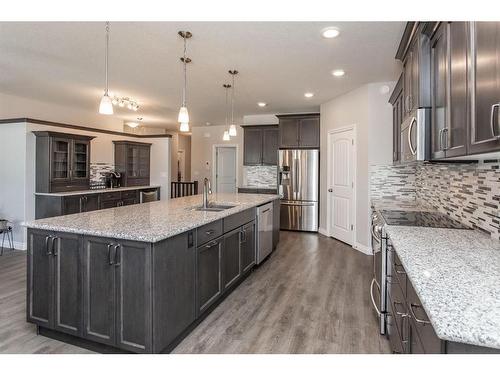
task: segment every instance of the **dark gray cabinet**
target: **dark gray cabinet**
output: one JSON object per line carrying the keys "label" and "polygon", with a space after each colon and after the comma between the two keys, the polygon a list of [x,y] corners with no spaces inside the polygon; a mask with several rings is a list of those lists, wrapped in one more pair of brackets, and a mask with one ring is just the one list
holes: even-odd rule
{"label": "dark gray cabinet", "polygon": [[277,246],[280,238],[280,211],[281,213],[280,205],[280,201],[281,200],[277,199],[273,201],[273,232],[272,234],[273,248],[274,250]]}
{"label": "dark gray cabinet", "polygon": [[58,233],[29,229],[28,234],[28,289],[27,320],[43,327],[50,328],[75,335],[80,335],[82,330],[81,277],[80,236],[67,233]]}
{"label": "dark gray cabinet", "polygon": [[252,221],[241,228],[239,237],[240,241],[241,274],[245,274],[247,272],[255,265],[256,257],[256,240],[255,221]]}
{"label": "dark gray cabinet", "polygon": [[238,280],[241,275],[240,248],[240,242],[241,230],[238,228],[224,235],[224,242],[222,248],[221,263],[222,261],[222,282],[223,290],[227,290]]}
{"label": "dark gray cabinet", "polygon": [[89,194],[87,195],[77,195],[65,196],[62,198],[63,206],[62,215],[72,214],[77,213],[94,211],[99,209],[99,194]]}
{"label": "dark gray cabinet", "polygon": [[447,157],[466,156],[467,130],[468,123],[467,118],[467,26],[467,22],[441,22],[431,41],[431,113],[432,117],[431,126],[431,150],[433,159],[439,159]]}
{"label": "dark gray cabinet", "polygon": [[153,298],[154,302],[153,319],[155,323],[153,333],[154,352],[158,352],[166,347],[194,322],[196,315],[196,260],[195,231],[190,231],[153,245]]}
{"label": "dark gray cabinet", "polygon": [[85,326],[84,336],[94,341],[137,352],[144,352],[150,350],[151,346],[150,313],[150,274],[151,248],[150,244],[138,242],[124,241],[117,242],[111,239],[87,237],[84,240],[84,322]]}
{"label": "dark gray cabinet", "polygon": [[214,303],[221,295],[223,290],[222,282],[221,259],[222,255],[223,237],[218,238],[198,247],[197,252],[197,274],[198,278],[197,283],[198,297],[198,313],[202,313]]}
{"label": "dark gray cabinet", "polygon": [[150,181],[150,154],[151,144],[149,143],[134,142],[130,141],[113,141],[115,153],[115,170],[122,174],[122,179],[124,186],[134,186],[149,185]]}
{"label": "dark gray cabinet", "polygon": [[278,115],[279,121],[279,148],[320,148],[320,119],[319,114],[295,114],[293,115]]}
{"label": "dark gray cabinet", "polygon": [[401,157],[400,158],[401,148],[401,125],[403,121],[403,75],[401,75],[393,91],[389,100],[393,107],[393,162],[399,162]]}
{"label": "dark gray cabinet", "polygon": [[36,191],[42,193],[52,193],[57,192],[88,189],[90,177],[90,141],[95,137],[47,131],[33,131],[36,138],[36,168],[35,172],[36,182]]}
{"label": "dark gray cabinet", "polygon": [[263,126],[248,126],[244,127],[244,165],[252,166],[257,165],[277,165],[278,139],[278,127],[270,125]]}
{"label": "dark gray cabinet", "polygon": [[471,62],[470,84],[471,106],[471,113],[469,147],[469,154],[482,153],[500,150],[500,22],[470,22],[470,26]]}

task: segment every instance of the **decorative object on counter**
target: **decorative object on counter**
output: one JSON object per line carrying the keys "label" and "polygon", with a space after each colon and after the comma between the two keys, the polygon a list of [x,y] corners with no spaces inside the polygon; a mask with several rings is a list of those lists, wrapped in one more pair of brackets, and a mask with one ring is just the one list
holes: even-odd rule
{"label": "decorative object on counter", "polygon": [[196,195],[198,194],[198,181],[188,182],[182,182],[180,181],[176,182],[172,181],[171,184],[171,198],[175,198],[187,196]]}
{"label": "decorative object on counter", "polygon": [[235,126],[234,117],[234,113],[235,93],[235,77],[238,73],[238,71],[236,70],[229,70],[228,73],[231,74],[232,78],[231,100],[231,122],[228,133],[229,133],[229,136],[233,137],[237,135],[236,124]]}
{"label": "decorative object on counter", "polygon": [[192,33],[188,31],[179,31],[178,34],[183,38],[184,44],[184,51],[183,55],[180,59],[183,64],[183,72],[184,82],[182,94],[182,104],[180,110],[179,109],[178,121],[180,124],[180,128],[179,128],[181,132],[189,132],[189,115],[187,107],[186,99],[187,83],[187,64],[192,61],[187,55],[187,39],[192,38]]}
{"label": "decorative object on counter", "polygon": [[114,171],[110,171],[106,176],[106,187],[109,188],[117,188],[121,187],[122,183],[122,175],[118,172]]}
{"label": "decorative object on counter", "polygon": [[114,95],[112,100],[112,104],[121,108],[126,108],[133,111],[137,111],[139,108],[139,106],[136,100],[128,97],[121,97]]}
{"label": "decorative object on counter", "polygon": [[0,234],[2,234],[2,243],[1,248],[0,255],[3,255],[4,251],[4,245],[5,237],[7,234],[7,238],[10,246],[10,250],[14,250],[14,245],[12,228],[11,224],[8,220],[4,219],[0,219]]}
{"label": "decorative object on counter", "polygon": [[113,106],[111,98],[109,96],[108,68],[109,50],[109,38],[110,24],[108,20],[105,25],[106,30],[105,39],[105,88],[103,97],[101,99],[99,107],[99,113],[106,115],[113,115]]}

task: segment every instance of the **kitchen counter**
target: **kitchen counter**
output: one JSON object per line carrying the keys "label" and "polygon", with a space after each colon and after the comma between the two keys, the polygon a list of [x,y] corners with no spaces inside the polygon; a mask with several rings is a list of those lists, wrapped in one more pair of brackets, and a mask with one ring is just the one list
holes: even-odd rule
{"label": "kitchen counter", "polygon": [[62,196],[83,195],[104,193],[120,191],[137,190],[152,188],[159,188],[161,185],[147,185],[143,186],[139,186],[121,187],[117,188],[95,189],[83,190],[52,193],[34,193],[35,195],[52,196]]}
{"label": "kitchen counter", "polygon": [[494,348],[500,348],[500,242],[478,231],[421,227],[395,226],[386,226],[386,231],[429,318],[437,335],[443,340]]}
{"label": "kitchen counter", "polygon": [[191,196],[167,200],[101,210],[37,220],[25,223],[25,227],[47,230],[121,239],[154,243],[200,226],[234,214],[249,208],[254,207],[279,199],[279,195],[265,194],[233,194],[226,193],[210,195],[210,201],[214,203],[235,205],[235,207],[218,212],[197,211],[193,209],[202,205],[202,195]]}

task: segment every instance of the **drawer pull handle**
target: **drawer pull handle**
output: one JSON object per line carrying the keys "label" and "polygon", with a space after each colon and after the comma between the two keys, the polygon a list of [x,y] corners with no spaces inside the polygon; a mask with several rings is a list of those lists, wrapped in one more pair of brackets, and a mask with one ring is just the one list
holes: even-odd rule
{"label": "drawer pull handle", "polygon": [[205,248],[210,248],[214,246],[218,245],[218,241],[214,241],[210,243],[206,245],[205,244]]}
{"label": "drawer pull handle", "polygon": [[402,275],[406,275],[406,273],[403,267],[403,270],[398,270],[398,267],[402,267],[402,265],[395,263],[394,264],[395,272],[398,274]]}
{"label": "drawer pull handle", "polygon": [[205,235],[210,235],[216,232],[214,231],[216,230],[211,229],[209,231],[208,229],[205,233],[207,234]]}
{"label": "drawer pull handle", "polygon": [[420,319],[417,318],[415,313],[413,309],[414,307],[417,308],[422,308],[422,306],[420,305],[410,303],[410,312],[412,316],[412,317],[415,321],[417,323],[424,325],[430,324],[432,323],[428,320],[424,320]]}
{"label": "drawer pull handle", "polygon": [[403,312],[398,311],[396,307],[397,305],[401,305],[404,306],[404,304],[400,302],[395,301],[394,303],[393,301],[394,308],[394,312],[395,310],[396,315],[401,316],[403,318],[410,316],[407,314],[409,313]]}

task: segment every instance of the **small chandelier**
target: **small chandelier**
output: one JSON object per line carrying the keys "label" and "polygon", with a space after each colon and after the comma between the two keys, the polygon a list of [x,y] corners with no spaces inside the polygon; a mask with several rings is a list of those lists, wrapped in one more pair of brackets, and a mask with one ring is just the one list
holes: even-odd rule
{"label": "small chandelier", "polygon": [[128,108],[129,110],[136,111],[140,108],[136,100],[132,99],[128,97],[119,97],[115,95],[112,100],[112,104],[116,106],[116,105],[122,108]]}
{"label": "small chandelier", "polygon": [[234,100],[235,94],[235,77],[238,73],[238,71],[236,70],[231,70],[227,71],[232,75],[232,89],[231,94],[232,92],[231,99],[231,123],[228,131],[229,135],[233,137],[237,135],[236,124],[235,126],[234,119],[234,106],[235,98]]}
{"label": "small chandelier", "polygon": [[184,42],[184,51],[183,55],[180,59],[183,64],[183,70],[184,82],[182,96],[182,104],[179,111],[178,117],[178,121],[180,124],[179,130],[182,132],[189,132],[189,115],[186,103],[187,79],[187,64],[191,62],[191,59],[187,55],[187,39],[192,38],[192,33],[188,31],[179,31],[178,34],[183,38]]}
{"label": "small chandelier", "polygon": [[109,36],[110,24],[108,20],[105,25],[106,34],[105,35],[105,88],[103,97],[101,99],[99,107],[99,113],[106,115],[113,115],[113,107],[111,98],[109,96],[108,72],[109,45]]}

